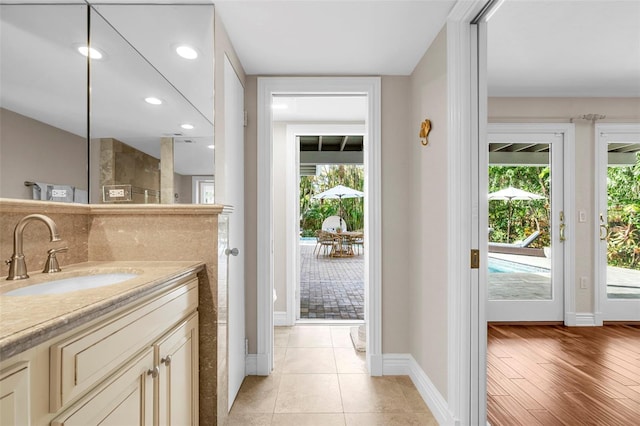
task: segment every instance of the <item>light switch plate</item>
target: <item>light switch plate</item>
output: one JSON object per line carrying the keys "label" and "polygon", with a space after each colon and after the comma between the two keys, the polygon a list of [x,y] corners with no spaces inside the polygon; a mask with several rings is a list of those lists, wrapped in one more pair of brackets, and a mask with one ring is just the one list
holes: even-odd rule
{"label": "light switch plate", "polygon": [[587,211],[581,210],[579,212],[579,222],[584,223],[587,221],[587,217],[586,212]]}

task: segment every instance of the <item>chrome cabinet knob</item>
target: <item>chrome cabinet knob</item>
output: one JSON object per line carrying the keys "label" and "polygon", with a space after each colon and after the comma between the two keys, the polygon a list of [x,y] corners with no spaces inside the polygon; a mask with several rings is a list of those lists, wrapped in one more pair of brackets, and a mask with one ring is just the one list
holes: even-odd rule
{"label": "chrome cabinet knob", "polygon": [[240,253],[239,252],[238,248],[228,249],[228,247],[225,251],[226,256],[227,255],[231,255],[236,256]]}

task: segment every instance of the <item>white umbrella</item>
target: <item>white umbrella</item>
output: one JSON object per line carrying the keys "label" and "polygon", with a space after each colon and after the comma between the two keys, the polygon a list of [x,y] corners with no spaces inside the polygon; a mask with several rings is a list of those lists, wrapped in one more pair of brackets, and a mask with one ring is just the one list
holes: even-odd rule
{"label": "white umbrella", "polygon": [[360,191],[342,185],[338,185],[318,194],[317,194],[312,197],[314,199],[340,199],[340,225],[342,228],[342,198],[360,198],[364,197],[364,193]]}
{"label": "white umbrella", "polygon": [[511,200],[535,200],[544,199],[545,197],[513,187],[509,187],[489,194],[488,197],[489,200],[500,200],[507,201],[508,205],[508,220],[507,239],[508,243],[510,238],[511,212]]}

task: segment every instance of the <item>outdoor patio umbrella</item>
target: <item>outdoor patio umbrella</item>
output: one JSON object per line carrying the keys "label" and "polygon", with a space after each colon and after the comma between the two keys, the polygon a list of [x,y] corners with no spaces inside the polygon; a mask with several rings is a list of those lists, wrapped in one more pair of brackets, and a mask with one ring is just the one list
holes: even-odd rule
{"label": "outdoor patio umbrella", "polygon": [[490,201],[495,200],[500,200],[507,201],[508,209],[508,217],[507,240],[508,244],[510,237],[510,231],[512,211],[511,204],[512,200],[533,200],[544,199],[545,197],[513,187],[509,187],[489,194],[488,198]]}
{"label": "outdoor patio umbrella", "polygon": [[325,191],[315,195],[311,198],[316,199],[339,199],[340,207],[340,225],[342,228],[342,198],[360,198],[364,197],[364,193],[360,191],[342,185],[338,185]]}

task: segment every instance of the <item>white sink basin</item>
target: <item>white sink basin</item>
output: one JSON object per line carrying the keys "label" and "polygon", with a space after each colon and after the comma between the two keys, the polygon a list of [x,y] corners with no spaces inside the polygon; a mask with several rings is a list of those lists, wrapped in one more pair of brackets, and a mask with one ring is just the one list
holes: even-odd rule
{"label": "white sink basin", "polygon": [[59,294],[76,291],[101,287],[119,283],[134,278],[138,274],[130,273],[104,273],[100,274],[88,275],[67,278],[50,281],[45,283],[32,285],[10,291],[3,295],[7,296],[48,295],[55,294]]}

